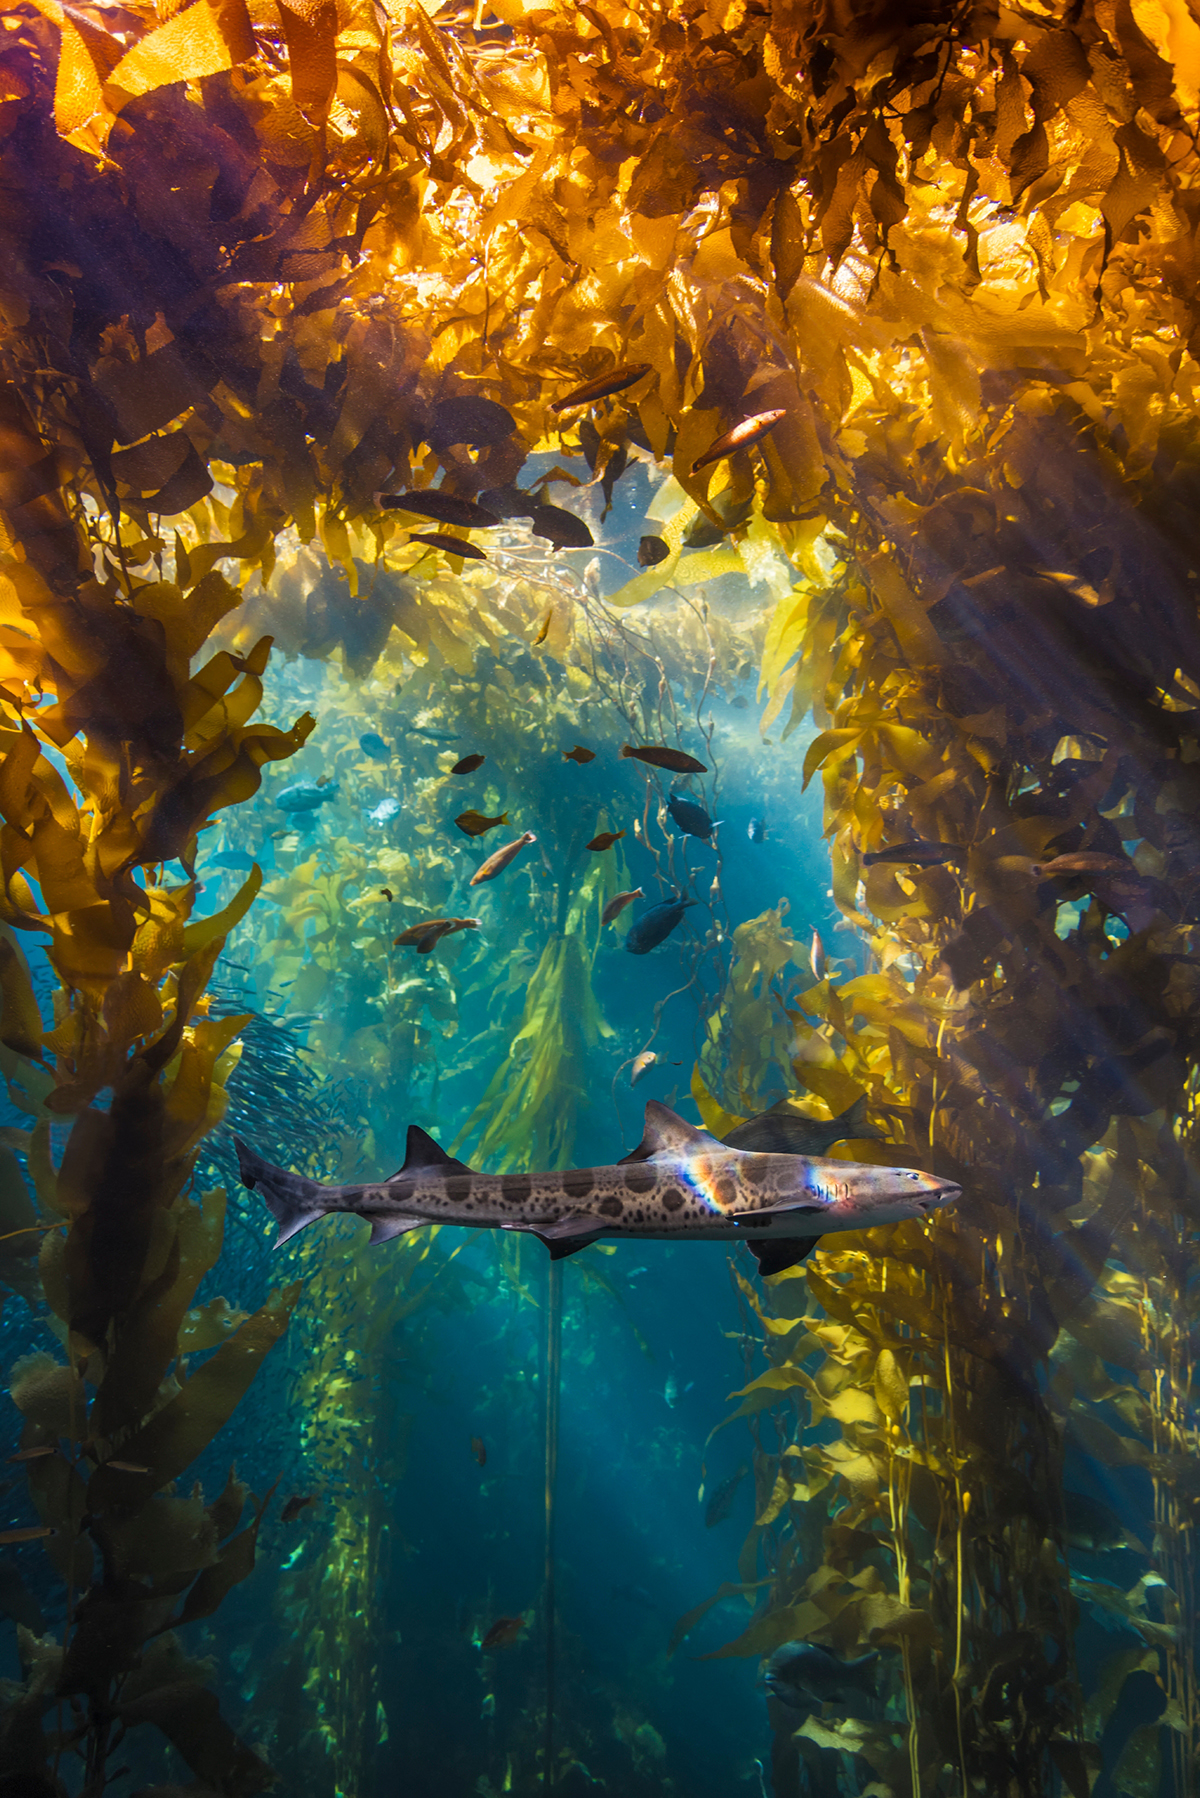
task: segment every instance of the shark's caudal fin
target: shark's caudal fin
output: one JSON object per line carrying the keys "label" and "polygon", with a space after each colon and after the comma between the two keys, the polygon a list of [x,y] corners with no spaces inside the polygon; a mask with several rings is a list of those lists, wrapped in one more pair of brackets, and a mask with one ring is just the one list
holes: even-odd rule
{"label": "shark's caudal fin", "polygon": [[834,1119],[833,1123],[841,1127],[841,1136],[832,1140],[886,1140],[886,1132],[870,1124],[864,1115],[869,1096],[864,1093],[845,1110]]}
{"label": "shark's caudal fin", "polygon": [[235,1138],[242,1182],[250,1190],[259,1190],[267,1206],[280,1225],[275,1247],[279,1247],[309,1223],[326,1214],[329,1208],[324,1188],[318,1183],[269,1163]]}
{"label": "shark's caudal fin", "polygon": [[657,1155],[669,1155],[705,1150],[721,1150],[723,1146],[717,1139],[700,1127],[689,1124],[666,1106],[655,1100],[646,1104],[643,1136],[637,1148],[622,1158],[618,1165],[649,1159]]}

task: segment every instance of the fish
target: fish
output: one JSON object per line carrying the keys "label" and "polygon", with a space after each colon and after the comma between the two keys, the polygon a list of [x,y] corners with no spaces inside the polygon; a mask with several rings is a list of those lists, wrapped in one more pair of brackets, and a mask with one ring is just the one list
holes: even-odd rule
{"label": "fish", "polygon": [[678,1385],[675,1374],[672,1372],[668,1374],[664,1389],[664,1401],[669,1408],[674,1408],[678,1399]]}
{"label": "fish", "polygon": [[374,759],[390,759],[391,750],[381,736],[374,732],[365,732],[358,738],[359,746],[366,755]]}
{"label": "fish", "polygon": [[742,1464],[717,1487],[710,1498],[705,1513],[705,1528],[712,1528],[717,1526],[728,1518],[731,1513],[736,1495],[742,1481],[749,1470],[747,1464]]}
{"label": "fish", "polygon": [[814,928],[810,948],[809,961],[810,967],[814,980],[819,983],[824,980],[827,968],[827,958],[825,949],[822,939],[818,930]]}
{"label": "fish", "polygon": [[677,826],[685,834],[708,840],[721,821],[714,821],[702,806],[678,794],[671,794],[667,802],[667,809]]}
{"label": "fish", "polygon": [[554,610],[552,606],[542,621],[534,641],[535,646],[539,646],[546,641],[554,618]]}
{"label": "fish", "polygon": [[1102,1502],[1080,1493],[1064,1489],[1063,1494],[1064,1523],[1063,1540],[1069,1547],[1092,1553],[1103,1553],[1134,1546],[1140,1547],[1115,1512]]}
{"label": "fish", "polygon": [[630,1065],[630,1085],[634,1086],[643,1076],[658,1060],[656,1052],[649,1050],[644,1050],[635,1057]]}
{"label": "fish", "polygon": [[282,1508],[281,1515],[281,1522],[288,1523],[295,1520],[307,1508],[315,1504],[315,1498],[311,1495],[302,1495],[296,1494],[288,1498]]}
{"label": "fish", "polygon": [[578,744],[570,751],[563,753],[564,759],[572,760],[581,766],[585,765],[596,758],[595,753]]}
{"label": "fish", "polygon": [[636,746],[626,743],[620,750],[620,758],[633,758],[653,766],[679,773],[707,773],[707,766],[697,759],[669,746],[651,745]]}
{"label": "fish", "polygon": [[19,1528],[0,1532],[0,1545],[11,1545],[39,1540],[53,1536],[58,1532],[51,1526],[36,1526],[35,1527]]}
{"label": "fish", "polygon": [[516,840],[498,850],[488,857],[472,877],[468,885],[473,886],[494,879],[511,863],[525,845],[536,842],[537,838],[534,833],[526,831]]}
{"label": "fish", "polygon": [[333,777],[329,773],[325,773],[317,778],[316,785],[319,788],[324,788],[329,785]]}
{"label": "fish", "polygon": [[211,858],[205,865],[229,870],[248,871],[255,865],[253,857],[246,851],[235,850],[224,852]]}
{"label": "fish", "polygon": [[102,1464],[107,1469],[141,1475],[147,1474],[150,1470],[149,1466],[120,1459],[109,1459]]}
{"label": "fish", "polygon": [[679,924],[686,908],[698,902],[678,897],[672,900],[662,901],[644,911],[634,921],[625,939],[624,947],[631,954],[645,954],[665,940]]}
{"label": "fish", "polygon": [[894,863],[929,867],[950,861],[965,862],[967,854],[965,850],[955,845],[917,840],[911,840],[862,854],[861,860],[865,866],[887,863]]}
{"label": "fish", "polygon": [[749,705],[749,701],[745,695],[738,693],[730,702],[731,709],[742,711],[748,709]]}
{"label": "fish", "polygon": [[811,1712],[827,1702],[842,1705],[856,1697],[876,1698],[875,1671],[879,1656],[875,1651],[847,1662],[815,1644],[791,1642],[783,1645],[770,1658],[763,1678],[772,1695],[792,1709]]}
{"label": "fish", "polygon": [[1089,851],[1082,851],[1058,856],[1047,862],[1033,864],[1030,871],[1035,878],[1067,877],[1075,875],[1093,873],[1130,873],[1134,871],[1128,859]]}
{"label": "fish", "polygon": [[669,557],[671,553],[670,547],[662,537],[655,535],[644,535],[640,537],[637,553],[637,561],[642,568],[651,568],[657,566]]}
{"label": "fish", "polygon": [[482,1467],[486,1465],[487,1459],[487,1451],[486,1446],[482,1438],[478,1436],[471,1436],[471,1452],[478,1465]]}
{"label": "fish", "polygon": [[448,773],[456,776],[469,775],[478,769],[486,760],[486,756],[481,753],[472,753],[462,758],[452,766]]}
{"label": "fish", "polygon": [[396,817],[402,810],[400,801],[391,794],[383,798],[374,808],[367,813],[368,820],[379,825],[384,825]]}
{"label": "fish", "polygon": [[572,390],[564,397],[551,403],[550,410],[557,414],[565,411],[590,405],[625,390],[650,372],[652,365],[648,363],[621,364],[606,375],[596,377]]}
{"label": "fish", "polygon": [[25,1448],[7,1457],[8,1463],[25,1463],[55,1455],[58,1451],[53,1443]]}
{"label": "fish", "polygon": [[469,499],[437,490],[429,490],[422,492],[380,493],[375,496],[378,509],[398,509],[445,524],[468,528],[492,528],[502,523],[499,515]]}
{"label": "fish", "polygon": [[265,1161],[239,1137],[234,1138],[242,1183],[259,1194],[279,1225],[276,1247],[324,1216],[352,1214],[371,1224],[371,1243],[382,1243],[429,1224],[518,1231],[536,1236],[556,1261],[603,1239],[751,1241],[794,1240],[799,1230],[814,1236],[922,1218],[962,1197],[959,1184],[909,1168],[883,1167],[792,1155],[746,1153],[728,1146],[656,1101],[648,1102],[639,1145],[612,1164],[561,1171],[488,1175],[450,1156],[419,1126],[409,1125],[403,1168],[383,1182],[330,1186]]}
{"label": "fish", "polygon": [[548,540],[558,549],[570,549],[592,547],[595,541],[590,529],[578,515],[563,508],[544,504],[534,507],[531,516],[531,527],[534,534]]}
{"label": "fish", "polygon": [[606,851],[627,834],[625,830],[616,832],[606,831],[600,833],[587,844],[586,848],[591,851],[600,852]]}
{"label": "fish", "polygon": [[648,1611],[657,1612],[660,1608],[646,1589],[632,1583],[614,1584],[611,1588],[611,1597],[633,1604]]}
{"label": "fish", "polygon": [[339,790],[337,781],[331,781],[326,784],[302,782],[295,783],[284,788],[275,795],[274,803],[278,808],[293,816],[313,811],[337,796]]}
{"label": "fish", "polygon": [[488,1651],[514,1645],[527,1628],[524,1617],[500,1617],[492,1624],[483,1637],[480,1644],[481,1650]]}
{"label": "fish", "polygon": [[444,551],[448,555],[477,560],[487,560],[487,553],[466,539],[442,533],[414,533],[409,534],[408,543],[418,543],[431,549]]}
{"label": "fish", "polygon": [[488,817],[473,809],[468,809],[456,817],[454,821],[457,827],[466,835],[473,838],[484,834],[491,829],[508,822],[508,812],[492,817]]}
{"label": "fish", "polygon": [[749,447],[761,441],[786,415],[787,408],[780,408],[749,416],[716,439],[692,464],[692,474],[739,449]]}
{"label": "fish", "polygon": [[753,844],[760,844],[765,840],[766,828],[763,819],[757,816],[752,816],[748,824],[747,833],[748,840]]}
{"label": "fish", "polygon": [[444,936],[463,930],[480,928],[481,920],[477,918],[466,917],[462,918],[443,918],[423,920],[407,928],[394,940],[393,947],[416,947],[420,953],[429,953]]}
{"label": "fish", "polygon": [[639,888],[619,893],[607,902],[601,914],[601,925],[606,925],[614,921],[634,899],[645,896],[643,888]]}
{"label": "fish", "polygon": [[391,889],[385,886],[380,889],[382,896],[390,903],[394,903],[394,895]]}

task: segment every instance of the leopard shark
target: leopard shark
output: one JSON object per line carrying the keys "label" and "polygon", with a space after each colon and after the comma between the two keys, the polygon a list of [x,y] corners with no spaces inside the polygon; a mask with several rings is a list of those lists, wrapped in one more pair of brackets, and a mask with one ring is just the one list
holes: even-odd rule
{"label": "leopard shark", "polygon": [[271,1164],[235,1138],[243,1185],[258,1190],[279,1225],[276,1247],[322,1216],[350,1213],[368,1222],[376,1244],[430,1224],[520,1231],[536,1235],[556,1261],[603,1238],[743,1241],[756,1253],[761,1274],[779,1272],[806,1256],[820,1236],[922,1218],[961,1197],[958,1183],[905,1167],[884,1167],[795,1154],[761,1153],[732,1147],[653,1100],[646,1105],[643,1137],[635,1150],[614,1164],[555,1172],[485,1175],[449,1155],[419,1126],[409,1126],[404,1167],[381,1183],[329,1186]]}

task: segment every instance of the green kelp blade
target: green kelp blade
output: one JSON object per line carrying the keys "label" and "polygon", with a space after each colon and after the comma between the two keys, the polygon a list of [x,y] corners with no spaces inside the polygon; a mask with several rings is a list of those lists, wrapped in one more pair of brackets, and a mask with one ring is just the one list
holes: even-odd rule
{"label": "green kelp blade", "polygon": [[770,1581],[762,1580],[748,1584],[725,1582],[718,1588],[717,1592],[693,1608],[676,1622],[667,1649],[667,1658],[671,1657],[703,1618],[715,1605],[727,1598],[747,1595],[759,1589]]}

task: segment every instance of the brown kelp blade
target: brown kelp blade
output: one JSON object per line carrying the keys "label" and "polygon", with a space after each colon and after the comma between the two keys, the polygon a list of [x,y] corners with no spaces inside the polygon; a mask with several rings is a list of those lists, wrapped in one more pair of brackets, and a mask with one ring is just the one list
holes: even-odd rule
{"label": "brown kelp blade", "polygon": [[779,408],[748,417],[722,435],[692,463],[692,474],[738,449],[750,447],[763,439],[786,415],[786,408]]}
{"label": "brown kelp blade", "polygon": [[401,510],[442,523],[467,528],[492,528],[503,522],[497,514],[462,496],[444,493],[438,490],[429,490],[424,492],[378,493],[375,497],[379,508],[385,510]]}
{"label": "brown kelp blade", "polygon": [[606,375],[597,377],[573,390],[561,399],[551,403],[551,411],[558,413],[592,404],[623,391],[635,383],[651,370],[651,365],[647,363],[620,365]]}

